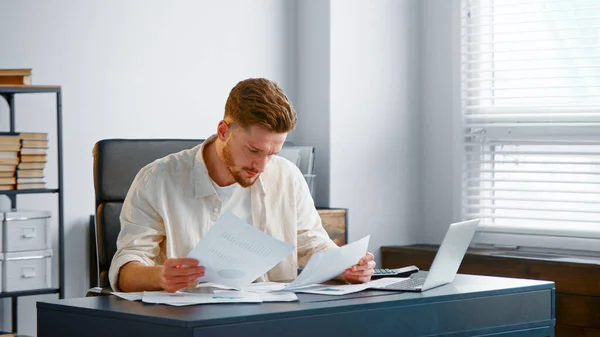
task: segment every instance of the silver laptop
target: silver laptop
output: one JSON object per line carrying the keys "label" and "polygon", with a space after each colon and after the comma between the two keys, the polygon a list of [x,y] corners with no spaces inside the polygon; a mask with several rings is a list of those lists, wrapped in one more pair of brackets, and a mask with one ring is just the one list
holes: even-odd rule
{"label": "silver laptop", "polygon": [[426,277],[419,277],[419,274],[415,274],[413,278],[405,279],[395,283],[390,284],[384,287],[378,287],[374,289],[383,290],[421,292],[453,282],[460,265],[469,246],[473,238],[480,220],[475,219],[456,223],[450,225],[436,255],[429,271]]}

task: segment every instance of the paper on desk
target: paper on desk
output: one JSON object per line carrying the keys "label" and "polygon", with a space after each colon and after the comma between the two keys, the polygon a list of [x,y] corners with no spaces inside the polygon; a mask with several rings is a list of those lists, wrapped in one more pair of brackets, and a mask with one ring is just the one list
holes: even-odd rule
{"label": "paper on desk", "polygon": [[243,291],[220,290],[216,290],[214,294],[226,295],[250,294],[257,297],[264,302],[288,302],[297,301],[298,299],[297,295],[293,292],[274,292],[254,293]]}
{"label": "paper on desk", "polygon": [[338,285],[329,286],[327,285],[318,285],[307,287],[301,288],[293,291],[297,292],[326,295],[344,295],[359,292],[371,288],[375,288],[384,287],[390,284],[398,282],[403,280],[406,278],[382,278],[380,279],[360,284]]}
{"label": "paper on desk", "polygon": [[263,293],[267,293],[277,291],[284,289],[287,284],[288,283],[272,282],[257,282],[246,286],[242,289],[243,291]]}
{"label": "paper on desk", "polygon": [[333,249],[318,253],[312,256],[308,263],[299,276],[294,281],[284,288],[284,290],[294,290],[306,286],[327,281],[339,276],[346,269],[357,263],[366,254],[370,236],[368,235],[359,240],[341,247],[337,249]]}
{"label": "paper on desk", "polygon": [[204,282],[211,282],[239,289],[255,280],[268,271],[294,250],[294,245],[280,241],[258,230],[227,210],[217,221],[208,232],[192,250],[188,256],[199,260],[201,265],[206,267],[205,275],[198,280]]}
{"label": "paper on desk", "polygon": [[204,304],[211,303],[261,303],[262,301],[259,297],[254,294],[239,292],[232,294],[196,294],[181,292],[170,293],[168,292],[159,291],[157,292],[144,292],[143,294],[142,301],[146,303],[163,304],[179,306],[186,305]]}
{"label": "paper on desk", "polygon": [[142,299],[143,292],[113,292],[110,294],[112,294],[123,299],[131,301],[140,300]]}

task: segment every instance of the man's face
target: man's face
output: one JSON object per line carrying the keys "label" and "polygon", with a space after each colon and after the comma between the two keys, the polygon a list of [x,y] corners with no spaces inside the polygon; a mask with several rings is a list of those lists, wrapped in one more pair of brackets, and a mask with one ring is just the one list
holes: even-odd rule
{"label": "man's face", "polygon": [[277,133],[267,130],[260,126],[254,125],[247,131],[240,127],[231,127],[231,134],[225,143],[223,150],[223,158],[228,169],[236,181],[243,187],[250,187],[264,170],[273,155],[279,153],[288,133]]}

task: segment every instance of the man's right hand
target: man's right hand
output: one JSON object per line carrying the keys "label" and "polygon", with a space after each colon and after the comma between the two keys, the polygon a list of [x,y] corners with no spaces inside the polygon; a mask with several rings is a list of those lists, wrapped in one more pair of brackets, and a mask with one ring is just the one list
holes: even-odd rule
{"label": "man's right hand", "polygon": [[205,267],[199,265],[199,261],[192,258],[170,258],[165,261],[160,274],[160,284],[163,289],[169,292],[174,292],[189,286],[205,274]]}

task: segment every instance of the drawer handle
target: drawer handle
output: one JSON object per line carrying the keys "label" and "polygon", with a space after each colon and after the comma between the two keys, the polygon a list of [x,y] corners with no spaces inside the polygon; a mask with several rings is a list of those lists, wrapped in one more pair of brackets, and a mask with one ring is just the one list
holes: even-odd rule
{"label": "drawer handle", "polygon": [[26,239],[31,238],[35,238],[36,236],[36,231],[35,227],[26,227],[22,229],[21,237]]}
{"label": "drawer handle", "polygon": [[35,268],[31,267],[21,268],[21,277],[24,278],[34,278],[36,275]]}

